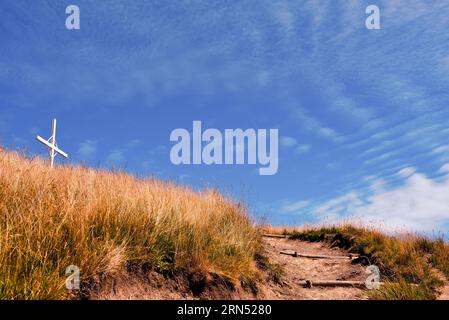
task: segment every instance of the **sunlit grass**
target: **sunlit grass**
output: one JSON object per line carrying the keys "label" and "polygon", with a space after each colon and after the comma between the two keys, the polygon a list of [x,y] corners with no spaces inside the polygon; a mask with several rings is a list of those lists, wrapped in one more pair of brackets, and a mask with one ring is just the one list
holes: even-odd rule
{"label": "sunlit grass", "polygon": [[73,166],[59,166],[51,170],[46,162],[38,158],[28,160],[18,154],[0,150],[0,299],[60,299],[66,297],[65,280],[65,268],[72,264],[80,267],[82,283],[99,274],[113,274],[122,270],[127,263],[144,264],[159,271],[169,273],[180,268],[189,272],[214,272],[233,279],[254,274],[254,255],[259,250],[260,242],[257,230],[249,219],[245,208],[212,190],[195,192],[187,188],[151,179],[140,179],[123,173],[98,170]]}

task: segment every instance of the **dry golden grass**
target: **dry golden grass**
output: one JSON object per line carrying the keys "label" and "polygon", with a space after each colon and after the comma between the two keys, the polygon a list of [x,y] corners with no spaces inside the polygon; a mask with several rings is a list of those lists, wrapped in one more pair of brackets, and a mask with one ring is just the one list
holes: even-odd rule
{"label": "dry golden grass", "polygon": [[214,272],[233,279],[254,273],[254,256],[260,245],[260,240],[256,229],[248,217],[245,208],[229,200],[212,190],[197,193],[187,188],[151,179],[139,179],[120,172],[110,172],[72,166],[59,166],[51,170],[46,162],[38,158],[29,160],[15,153],[0,149],[0,299],[60,299],[66,297],[65,280],[65,268],[72,264],[79,267],[83,283],[99,274],[113,274],[123,269],[126,264],[144,264],[164,273],[181,269],[190,272]]}

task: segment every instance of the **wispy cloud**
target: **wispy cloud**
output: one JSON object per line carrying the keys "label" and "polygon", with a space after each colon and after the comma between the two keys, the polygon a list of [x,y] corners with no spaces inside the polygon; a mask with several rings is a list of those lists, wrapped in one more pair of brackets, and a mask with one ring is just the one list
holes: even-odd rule
{"label": "wispy cloud", "polygon": [[141,145],[142,143],[143,142],[139,139],[134,139],[130,140],[127,144],[127,147],[130,148],[135,148]]}
{"label": "wispy cloud", "polygon": [[439,170],[440,173],[449,173],[449,163],[447,163],[442,166],[441,167]]}
{"label": "wispy cloud", "polygon": [[344,216],[351,212],[363,204],[357,193],[351,192],[341,196],[328,201],[323,204],[319,205],[313,210],[316,215],[329,219],[330,218],[336,219]]}
{"label": "wispy cloud", "polygon": [[280,208],[280,212],[283,213],[296,213],[296,214],[303,209],[309,206],[310,205],[310,201],[302,200],[301,201],[291,202],[287,202],[283,204]]}
{"label": "wispy cloud", "polygon": [[439,146],[433,149],[433,152],[436,153],[448,153],[449,151],[449,145],[443,145]]}
{"label": "wispy cloud", "polygon": [[87,140],[79,144],[79,147],[77,151],[77,156],[83,161],[90,161],[95,159],[98,149],[98,142],[95,140]]}
{"label": "wispy cloud", "polygon": [[[445,225],[449,224],[449,197],[446,196],[449,189],[449,175],[441,181],[435,181],[420,173],[415,172],[415,168],[406,168],[396,173],[406,180],[401,186],[391,189],[385,189],[381,180],[374,180],[371,184],[371,193],[352,191],[342,196],[326,201],[310,210],[320,219],[330,220],[336,222],[350,218],[356,218],[366,224],[390,230],[404,230],[425,232],[434,231],[443,231]],[[449,166],[445,165],[439,170],[445,173],[449,172]]]}
{"label": "wispy cloud", "polygon": [[310,145],[306,144],[299,144],[297,140],[295,138],[288,136],[282,136],[279,141],[280,145],[285,148],[288,149],[293,149],[296,154],[301,155],[306,153],[310,151],[311,147]]}
{"label": "wispy cloud", "polygon": [[298,155],[304,154],[310,151],[311,150],[311,146],[309,145],[304,144],[300,144],[296,146],[295,151]]}
{"label": "wispy cloud", "polygon": [[106,164],[109,166],[121,167],[125,164],[126,160],[124,153],[120,150],[115,150],[110,153],[109,154],[106,159]]}
{"label": "wispy cloud", "polygon": [[421,231],[443,231],[444,226],[449,222],[449,197],[447,197],[447,191],[449,187],[449,179],[439,182],[435,182],[421,174],[416,173],[407,178],[405,185],[396,189],[375,194],[368,198],[368,205],[357,208],[354,213],[357,216],[361,216],[367,221],[375,221],[382,222],[386,228],[403,228]]}
{"label": "wispy cloud", "polygon": [[405,178],[407,178],[411,176],[416,173],[416,169],[412,167],[408,167],[401,169],[398,173],[399,176]]}
{"label": "wispy cloud", "polygon": [[297,140],[291,137],[287,136],[281,136],[279,140],[280,145],[285,148],[290,148],[296,146],[298,142],[297,141]]}
{"label": "wispy cloud", "polygon": [[310,115],[310,114],[306,109],[298,107],[290,108],[291,115],[293,119],[299,123],[301,129],[314,134],[321,138],[328,139],[334,142],[341,142],[344,138],[338,134],[334,129],[327,127],[323,124],[316,118]]}

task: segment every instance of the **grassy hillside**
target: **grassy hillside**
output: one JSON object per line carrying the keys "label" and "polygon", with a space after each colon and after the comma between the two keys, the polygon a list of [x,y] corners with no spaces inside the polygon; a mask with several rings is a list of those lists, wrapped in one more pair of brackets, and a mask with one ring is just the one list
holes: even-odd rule
{"label": "grassy hillside", "polygon": [[369,291],[369,295],[374,299],[435,299],[442,284],[442,276],[449,278],[449,245],[442,239],[429,239],[419,235],[412,234],[392,236],[371,228],[359,227],[349,224],[343,224],[335,226],[303,228],[299,230],[289,229],[282,230],[278,228],[270,231],[289,235],[291,239],[297,239],[307,241],[324,241],[336,246],[347,249],[351,252],[359,254],[364,257],[361,262],[367,264],[374,264],[378,266],[381,272],[381,281],[386,283],[378,290]]}
{"label": "grassy hillside", "polygon": [[[93,282],[97,283],[106,276],[120,276],[126,270],[151,270],[166,276],[181,274],[186,277],[213,274],[235,283],[239,282],[255,291],[261,275],[256,265],[278,284],[282,283],[282,269],[262,255],[259,228],[249,219],[245,208],[212,190],[195,192],[188,188],[152,179],[141,179],[122,173],[70,166],[59,166],[51,170],[46,162],[38,158],[29,160],[15,153],[0,149],[0,299],[63,299],[68,297],[65,285],[67,267],[74,264],[80,269],[82,286],[88,293]],[[378,265],[385,285],[368,293],[373,299],[435,299],[441,284],[441,275],[449,276],[449,246],[441,239],[431,240],[417,235],[391,236],[370,228],[342,225],[314,228],[288,229],[270,228],[269,232],[288,234],[291,238],[309,241],[325,241],[363,256],[361,263]]]}
{"label": "grassy hillside", "polygon": [[248,278],[254,274],[254,257],[260,245],[260,239],[244,208],[211,190],[197,193],[187,188],[151,179],[139,179],[122,173],[97,170],[79,167],[61,166],[52,169],[39,158],[29,160],[17,154],[0,149],[0,299],[57,299],[66,297],[65,280],[65,268],[71,264],[79,267],[83,285],[99,274],[115,274],[129,265],[144,266],[166,274],[180,269],[187,273],[202,272],[213,272],[231,279]]}

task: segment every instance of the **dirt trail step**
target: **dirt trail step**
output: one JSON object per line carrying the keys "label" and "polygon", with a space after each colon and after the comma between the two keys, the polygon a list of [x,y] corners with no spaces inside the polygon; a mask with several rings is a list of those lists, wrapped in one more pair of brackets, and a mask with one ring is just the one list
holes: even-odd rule
{"label": "dirt trail step", "polygon": [[350,254],[348,255],[331,255],[313,254],[309,254],[301,253],[297,251],[289,250],[283,250],[279,252],[281,253],[279,254],[289,255],[295,257],[299,257],[315,259],[341,259],[345,260],[349,259],[351,260],[359,258],[359,256]]}
{"label": "dirt trail step", "polygon": [[[367,275],[364,267],[358,264],[353,264],[351,257],[346,251],[336,248],[330,248],[327,244],[321,243],[313,243],[297,240],[293,240],[283,237],[264,237],[264,244],[266,253],[270,260],[282,266],[284,271],[282,279],[284,283],[281,285],[271,285],[265,289],[267,296],[274,299],[326,299],[336,300],[359,299],[367,299],[366,289],[363,288]],[[295,253],[298,258],[294,258]]]}
{"label": "dirt trail step", "polygon": [[443,287],[439,289],[440,294],[438,298],[438,300],[449,300],[449,282],[447,278],[441,271],[434,268],[432,270],[436,275],[439,279],[445,283]]}
{"label": "dirt trail step", "polygon": [[446,284],[440,291],[440,297],[439,295],[438,300],[449,300],[449,284]]}

